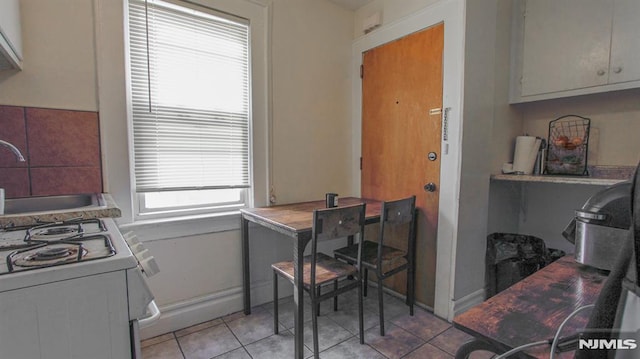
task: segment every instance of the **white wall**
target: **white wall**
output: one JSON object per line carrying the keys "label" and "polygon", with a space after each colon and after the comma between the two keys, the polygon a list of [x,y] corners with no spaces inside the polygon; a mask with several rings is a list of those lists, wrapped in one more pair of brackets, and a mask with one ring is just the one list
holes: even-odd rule
{"label": "white wall", "polygon": [[[498,0],[497,5],[497,18],[496,45],[495,72],[496,76],[495,91],[494,123],[492,130],[492,135],[489,141],[492,153],[491,173],[500,173],[503,163],[512,161],[515,138],[523,133],[523,120],[522,112],[519,108],[508,105],[509,87],[508,77],[504,76],[510,72],[510,53],[512,0]],[[519,223],[519,198],[520,192],[491,183],[490,188],[488,224],[487,233],[492,233],[497,231],[508,232],[517,232]]]}
{"label": "white wall", "polygon": [[460,188],[460,205],[455,263],[456,271],[454,290],[454,302],[484,288],[484,257],[477,255],[486,249],[486,240],[490,165],[491,161],[491,148],[488,144],[492,136],[492,126],[494,117],[495,85],[496,27],[485,24],[496,24],[497,10],[495,1],[488,2],[466,1],[464,102],[461,181]]}
{"label": "white wall", "polygon": [[[523,133],[547,138],[549,122],[563,115],[574,114],[592,118],[588,160],[588,165],[611,166],[636,166],[640,160],[640,143],[636,134],[640,132],[640,89],[628,90],[520,104],[510,107],[514,118],[521,124],[520,132],[508,134],[512,138]],[[512,183],[499,181],[491,183],[489,232],[508,232],[532,235],[544,239],[548,247],[558,248],[570,253],[574,252],[573,246],[560,235],[572,217],[574,210],[580,208],[588,198],[605,187],[599,186],[540,183]],[[499,173],[501,162],[512,161],[513,143],[509,146],[495,150],[492,173]],[[494,129],[494,136],[498,137],[498,132]]]}
{"label": "white wall", "polygon": [[588,165],[617,165],[636,166],[640,158],[640,142],[637,135],[640,129],[640,89],[629,90],[544,101],[519,105],[523,114],[524,122],[524,131],[532,135],[544,137],[548,137],[548,126],[549,122],[563,115],[572,114],[580,115],[591,119],[591,131],[589,141]]}
{"label": "white wall", "polygon": [[393,0],[373,0],[372,2],[356,10],[354,18],[354,28],[353,37],[356,38],[364,35],[363,27],[362,25],[364,20],[374,14],[379,13],[381,21],[381,26],[387,25],[438,2],[442,0],[405,0],[401,1]]}
{"label": "white wall", "polygon": [[[256,190],[265,183],[269,184],[278,203],[283,203],[323,198],[325,192],[334,191],[344,195],[349,194],[350,177],[348,171],[350,145],[349,106],[349,78],[350,38],[352,30],[352,13],[326,1],[298,0],[279,0],[259,2],[216,0],[201,0],[206,4],[226,10],[244,4],[263,13],[252,20],[254,27],[251,37],[265,37],[267,48],[253,48],[252,55],[265,59],[259,65],[265,64],[269,83],[254,90],[254,101],[265,101],[267,119],[254,118],[254,140],[259,140],[254,150],[254,161]],[[242,310],[242,278],[239,222],[238,215],[223,221],[222,228],[219,219],[162,224],[129,225],[131,218],[124,218],[119,222],[143,239],[159,263],[161,272],[149,281],[163,315],[157,324],[143,331],[143,336],[148,337]],[[122,88],[124,66],[114,66],[119,58],[112,59],[109,52],[99,52],[101,88],[112,107],[101,102],[101,111],[110,123],[104,132],[111,134],[108,139],[107,174],[111,191],[130,202],[127,157],[119,157],[123,147],[127,148],[126,121],[118,115],[126,112],[119,88]],[[251,245],[252,304],[257,305],[271,300],[271,263],[291,257],[291,241],[266,229],[250,229]],[[101,0],[105,24],[99,24],[105,34],[115,33],[118,26],[117,5]],[[256,205],[265,205],[267,199],[257,194]],[[114,46],[112,37],[105,35],[105,45]],[[272,146],[260,145],[268,138]],[[264,14],[265,27],[258,27]],[[115,96],[109,94],[110,89],[115,89]],[[122,49],[109,50],[118,54]],[[254,66],[254,81],[258,74]]]}
{"label": "white wall", "polygon": [[[463,42],[464,50],[464,66],[463,93],[457,94],[462,105],[462,140],[459,155],[461,161],[459,191],[456,199],[458,208],[456,215],[443,221],[443,226],[454,226],[452,238],[439,238],[439,245],[444,241],[454,240],[453,257],[438,256],[438,268],[452,266],[454,282],[450,293],[436,293],[436,308],[440,302],[437,297],[444,295],[450,309],[435,308],[438,315],[449,316],[483,299],[484,275],[484,256],[486,241],[489,205],[489,178],[492,170],[509,156],[508,150],[512,145],[512,137],[521,131],[522,123],[517,111],[512,110],[508,105],[509,52],[511,5],[508,0],[483,1],[463,1],[466,11],[460,15],[464,20],[465,33]],[[439,1],[411,1],[403,2],[378,0],[356,11],[354,37],[362,36],[361,21],[376,12],[382,13],[383,27],[396,26],[398,20]],[[518,216],[509,219],[515,227],[518,223]],[[451,205],[441,197],[441,217],[443,205]],[[453,64],[445,62],[445,69]],[[492,208],[503,208],[501,203]]]}
{"label": "white wall", "polygon": [[[458,232],[459,186],[462,139],[462,111],[464,40],[464,2],[458,0],[422,1],[418,7],[418,2],[386,2],[382,5],[393,7],[395,14],[403,14],[407,16],[384,21],[381,27],[354,40],[353,49],[352,70],[356,75],[359,70],[363,52],[438,23],[444,23],[445,31],[445,39],[443,57],[444,66],[443,81],[443,106],[448,114],[448,137],[442,141],[441,150],[442,158],[440,172],[439,205],[438,222],[434,311],[438,315],[449,319],[453,319],[451,301],[453,291],[451,279],[454,273],[455,246]],[[354,138],[352,171],[353,187],[359,190],[360,172],[358,164],[360,153],[361,107],[361,80],[354,76],[352,90],[353,96],[353,132],[357,134]],[[356,11],[356,18],[360,17],[367,8]]]}
{"label": "white wall", "polygon": [[[549,121],[566,114],[577,114],[592,119],[588,160],[588,165],[611,166],[636,166],[640,160],[640,142],[637,138],[640,128],[640,89],[630,90],[529,103],[516,106],[523,116],[523,133],[547,138]],[[512,232],[531,235],[544,239],[548,247],[561,249],[568,253],[574,253],[573,245],[563,238],[561,234],[567,224],[573,217],[574,210],[581,208],[587,199],[606,187],[600,186],[557,184],[528,184],[497,182],[492,185],[492,201],[498,202],[497,198],[503,193],[502,208],[519,207],[517,211],[512,211],[507,221],[496,213],[492,213],[492,232]],[[515,213],[518,217],[516,229],[509,221]]]}
{"label": "white wall", "polygon": [[32,0],[20,0],[23,52],[23,71],[0,71],[0,104],[9,105],[78,110],[97,111],[97,95],[93,14],[92,0],[58,0],[54,1]]}
{"label": "white wall", "polygon": [[272,184],[278,203],[285,203],[324,198],[325,193],[334,192],[344,197],[352,194],[349,172],[351,144],[350,117],[350,65],[351,34],[353,26],[353,12],[343,9],[328,1],[306,0],[274,0],[272,6],[272,76],[273,80],[272,153]]}
{"label": "white wall", "polygon": [[[323,198],[326,192],[333,191],[343,195],[350,194],[349,163],[350,159],[349,86],[350,37],[352,29],[352,12],[340,8],[328,2],[311,0],[275,0],[270,5],[271,19],[272,85],[271,184],[278,203],[284,203]],[[146,337],[200,322],[242,309],[241,280],[240,231],[231,231],[147,242],[147,246],[158,259],[162,271],[150,283],[159,303],[171,317],[142,333]],[[250,231],[252,296],[252,304],[257,305],[272,300],[270,264],[292,257],[291,240],[268,230],[252,227]],[[290,293],[291,288],[281,281],[281,296]],[[172,262],[176,256],[192,263],[186,264]],[[139,234],[146,236],[143,229]]]}
{"label": "white wall", "polygon": [[[255,135],[263,142],[271,135],[272,151],[270,156],[260,147],[256,156],[260,185],[266,188],[269,173],[279,203],[323,198],[325,192],[334,191],[344,195],[350,194],[350,55],[353,30],[353,13],[327,1],[307,0],[278,0],[250,1],[202,0],[210,4],[231,3],[235,6],[262,7],[266,26],[264,31],[257,31],[252,35],[266,37],[270,47],[256,51],[267,67],[271,97],[263,90],[253,100],[264,103],[268,117]],[[23,72],[0,72],[0,104],[100,111],[103,161],[106,187],[123,208],[124,216],[118,223],[127,225],[132,218],[129,152],[124,59],[123,2],[114,0],[22,0],[23,41],[25,59]],[[211,223],[195,222],[195,230],[183,222],[161,227],[154,225],[140,227],[128,226],[127,230],[134,230],[158,260],[161,272],[149,281],[160,307],[169,315],[159,325],[144,332],[147,337],[240,310],[242,306],[241,288],[239,215],[228,220],[220,233],[209,229]],[[253,305],[271,300],[269,263],[291,257],[291,241],[272,232],[251,228]],[[162,239],[156,239],[157,228],[165,228]],[[267,196],[265,192],[256,203],[265,205]]]}

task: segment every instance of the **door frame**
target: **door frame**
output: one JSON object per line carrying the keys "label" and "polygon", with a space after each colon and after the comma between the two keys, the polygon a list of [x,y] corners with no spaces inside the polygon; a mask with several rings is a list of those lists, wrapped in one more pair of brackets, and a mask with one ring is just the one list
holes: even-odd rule
{"label": "door frame", "polygon": [[448,124],[442,126],[440,189],[437,241],[435,297],[433,310],[436,315],[451,321],[454,315],[455,252],[457,240],[457,234],[461,164],[463,84],[464,46],[464,2],[460,0],[442,0],[408,16],[385,25],[374,31],[355,40],[352,45],[352,160],[352,189],[357,196],[361,193],[361,174],[360,167],[362,127],[362,80],[359,75],[363,52],[439,23],[444,23],[443,76],[443,115],[448,112]]}

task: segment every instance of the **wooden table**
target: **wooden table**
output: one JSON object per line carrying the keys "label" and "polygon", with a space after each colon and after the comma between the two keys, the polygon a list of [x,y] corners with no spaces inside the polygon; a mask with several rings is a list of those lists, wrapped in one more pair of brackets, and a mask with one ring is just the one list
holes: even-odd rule
{"label": "wooden table", "polygon": [[[312,231],[313,209],[325,208],[325,200],[316,201],[241,210],[242,223],[241,227],[242,237],[243,279],[244,311],[246,315],[251,314],[249,252],[249,238],[248,223],[252,222],[293,238],[294,283],[294,299],[295,307],[294,314],[295,358],[303,358],[303,295],[304,295],[302,278],[299,274],[299,268],[302,268],[305,247],[311,239]],[[365,224],[380,222],[380,216],[381,202],[373,200],[351,197],[341,198],[339,200],[339,206],[355,205],[364,202],[366,206]],[[352,238],[348,241],[352,243]]]}
{"label": "wooden table", "polygon": [[[454,326],[493,346],[501,353],[528,343],[553,338],[560,324],[574,310],[585,305],[594,304],[606,279],[606,274],[599,270],[576,263],[572,256],[565,256],[466,312],[454,318]],[[588,321],[590,309],[570,319],[563,331],[563,336],[575,333],[585,327]],[[525,350],[526,356],[536,358],[549,358],[549,345]],[[571,357],[574,353],[564,353]]]}

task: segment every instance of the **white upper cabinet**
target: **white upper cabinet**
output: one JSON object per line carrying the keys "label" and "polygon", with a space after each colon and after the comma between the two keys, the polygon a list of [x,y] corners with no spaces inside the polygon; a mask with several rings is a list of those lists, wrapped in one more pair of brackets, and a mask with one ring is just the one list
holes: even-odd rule
{"label": "white upper cabinet", "polygon": [[611,54],[610,61],[610,66],[609,81],[614,83],[621,82],[636,81],[640,80],[640,0],[615,0],[614,5]]}
{"label": "white upper cabinet", "polygon": [[20,20],[19,0],[0,0],[0,70],[15,68],[20,69],[22,66],[22,46]]}
{"label": "white upper cabinet", "polygon": [[516,103],[610,91],[636,87],[640,87],[640,24],[640,0],[520,0],[515,8],[514,17],[514,32],[512,47],[511,102]]}

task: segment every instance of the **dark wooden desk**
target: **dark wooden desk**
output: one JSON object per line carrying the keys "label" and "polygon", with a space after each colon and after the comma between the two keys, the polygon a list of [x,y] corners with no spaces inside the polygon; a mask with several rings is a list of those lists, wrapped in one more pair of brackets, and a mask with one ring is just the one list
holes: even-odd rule
{"label": "dark wooden desk", "polygon": [[[454,326],[495,347],[503,352],[528,343],[553,338],[560,324],[574,310],[585,305],[594,304],[606,279],[606,274],[593,268],[576,263],[572,256],[566,256],[551,264],[500,293],[454,318]],[[563,335],[573,334],[586,326],[590,311],[588,310],[571,319],[564,328]],[[549,346],[543,346],[525,351],[526,355],[535,358],[549,358]],[[565,353],[560,358],[573,357],[573,353]]]}
{"label": "dark wooden desk", "polygon": [[[302,268],[302,263],[304,250],[311,238],[312,232],[313,209],[325,208],[325,200],[316,201],[241,210],[242,223],[241,227],[242,235],[243,279],[244,314],[251,314],[250,288],[249,245],[249,238],[248,223],[252,222],[293,238],[294,284],[294,297],[295,309],[294,314],[295,358],[303,358],[303,294],[304,296],[302,278],[299,274],[299,268]],[[373,200],[350,197],[344,198],[340,197],[339,206],[353,205],[366,202],[366,224],[379,222],[380,218],[381,202]]]}

